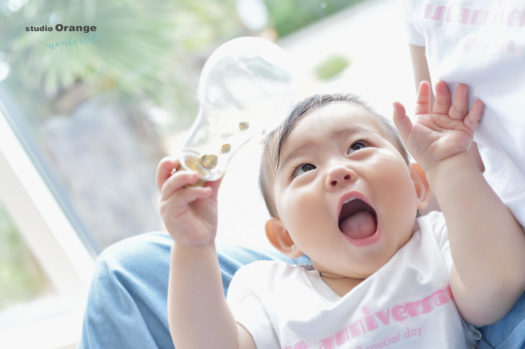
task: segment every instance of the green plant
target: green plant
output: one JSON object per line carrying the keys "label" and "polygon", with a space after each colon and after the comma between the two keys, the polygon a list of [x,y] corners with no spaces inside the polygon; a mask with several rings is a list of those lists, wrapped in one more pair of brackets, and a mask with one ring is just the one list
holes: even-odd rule
{"label": "green plant", "polygon": [[271,24],[277,32],[280,37],[285,36],[322,18],[328,16],[363,0],[276,0],[264,0],[268,9]]}
{"label": "green plant", "polygon": [[316,67],[315,72],[317,76],[320,80],[327,80],[332,78],[338,75],[345,70],[350,63],[346,58],[338,55],[334,55],[329,57]]}

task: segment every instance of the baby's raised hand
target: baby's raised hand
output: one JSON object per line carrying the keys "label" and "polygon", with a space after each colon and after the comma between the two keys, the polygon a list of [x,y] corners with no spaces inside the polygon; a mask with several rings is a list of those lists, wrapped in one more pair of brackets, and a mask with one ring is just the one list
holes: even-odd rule
{"label": "baby's raised hand", "polygon": [[200,180],[196,172],[181,170],[180,161],[169,158],[163,158],[157,168],[157,184],[161,195],[160,200],[160,211],[163,222],[167,230],[177,244],[188,246],[200,246],[213,243],[216,234],[217,224],[217,196],[220,180],[213,182],[208,182],[203,186],[193,186]]}
{"label": "baby's raised hand", "polygon": [[423,81],[419,87],[416,111],[416,119],[414,123],[407,117],[404,107],[399,102],[394,102],[394,122],[407,149],[424,170],[428,172],[441,162],[463,152],[467,152],[472,142],[474,132],[480,121],[483,109],[483,104],[480,100],[476,100],[468,111],[468,88],[463,84],[458,85],[452,102],[449,90],[445,82],[441,81],[436,84],[435,92],[436,96],[431,108],[431,88],[429,82]]}

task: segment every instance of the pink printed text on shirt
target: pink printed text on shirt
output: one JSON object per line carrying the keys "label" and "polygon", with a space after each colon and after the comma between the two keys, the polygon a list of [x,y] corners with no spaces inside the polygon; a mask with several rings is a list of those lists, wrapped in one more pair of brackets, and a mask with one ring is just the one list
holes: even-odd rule
{"label": "pink printed text on shirt", "polygon": [[[360,336],[365,333],[374,331],[382,327],[388,326],[392,323],[397,323],[402,322],[408,318],[413,318],[430,313],[438,307],[454,301],[450,286],[437,290],[422,299],[392,306],[382,310],[374,312],[370,306],[365,305],[360,308],[364,317],[337,331],[332,335],[321,340],[316,348],[320,349],[334,349]],[[305,341],[300,341],[292,345],[285,346],[284,349],[303,349],[314,348],[308,346]]]}

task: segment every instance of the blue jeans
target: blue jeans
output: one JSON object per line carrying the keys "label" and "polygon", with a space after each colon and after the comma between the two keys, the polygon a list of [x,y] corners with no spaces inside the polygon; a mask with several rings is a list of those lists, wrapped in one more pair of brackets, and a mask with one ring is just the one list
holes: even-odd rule
{"label": "blue jeans", "polygon": [[[121,241],[105,250],[98,258],[85,314],[81,342],[78,348],[89,349],[131,349],[174,348],[170,337],[167,316],[167,293],[170,252],[173,242],[167,233],[149,233]],[[505,318],[495,324],[482,328],[484,338],[480,343],[480,348],[517,349],[525,348],[525,298],[523,295],[519,302]],[[241,247],[229,246],[218,246],[218,253],[225,293],[233,275],[241,266],[257,260],[281,259],[293,263],[305,263],[308,259],[291,260],[274,251],[257,251]]]}
{"label": "blue jeans", "polygon": [[479,344],[479,349],[490,349],[494,348],[503,349],[525,348],[525,292],[511,310],[503,319],[491,325],[482,327],[481,330],[483,336]]}
{"label": "blue jeans", "polygon": [[[89,349],[133,349],[174,348],[169,331],[167,316],[167,294],[170,253],[173,241],[168,234],[159,232],[145,234],[123,240],[109,247],[98,257],[85,311],[81,342],[78,348]],[[290,259],[273,250],[258,251],[236,246],[217,246],[225,294],[233,275],[241,266],[257,260],[279,259],[294,263],[307,263],[309,259],[301,258],[294,260]]]}

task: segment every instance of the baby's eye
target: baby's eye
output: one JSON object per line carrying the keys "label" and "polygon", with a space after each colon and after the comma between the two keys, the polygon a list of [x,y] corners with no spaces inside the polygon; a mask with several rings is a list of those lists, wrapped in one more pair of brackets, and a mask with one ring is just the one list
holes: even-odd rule
{"label": "baby's eye", "polygon": [[367,143],[363,141],[357,141],[353,143],[352,144],[348,150],[348,154],[350,154],[354,152],[362,149],[367,147]]}
{"label": "baby's eye", "polygon": [[302,164],[295,168],[292,175],[292,178],[294,178],[303,174],[309,171],[316,169],[316,166],[308,163],[304,163],[306,164]]}

